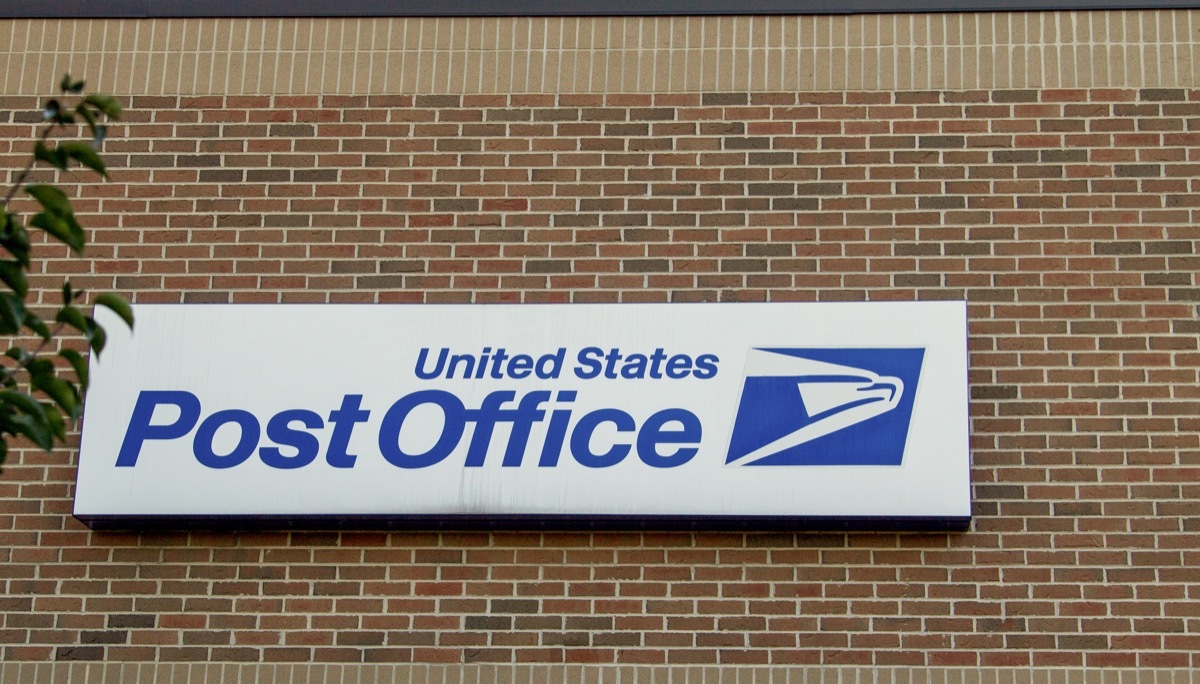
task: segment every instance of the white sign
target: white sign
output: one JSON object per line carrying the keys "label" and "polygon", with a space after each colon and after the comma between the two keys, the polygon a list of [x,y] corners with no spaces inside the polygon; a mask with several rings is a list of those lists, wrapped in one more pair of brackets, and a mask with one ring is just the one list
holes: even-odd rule
{"label": "white sign", "polygon": [[298,525],[593,525],[863,527],[964,527],[970,519],[966,314],[964,302],[608,305],[138,305],[133,335],[114,318],[101,319],[110,334],[108,346],[93,364],[82,435],[75,515],[93,526]]}

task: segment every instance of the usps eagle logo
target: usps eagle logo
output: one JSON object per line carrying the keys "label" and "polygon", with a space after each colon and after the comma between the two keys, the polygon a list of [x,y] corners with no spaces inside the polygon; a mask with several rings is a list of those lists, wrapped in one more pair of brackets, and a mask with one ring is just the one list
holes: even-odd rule
{"label": "usps eagle logo", "polygon": [[925,349],[903,348],[858,349],[832,348],[755,348],[748,353],[743,388],[732,431],[726,465],[737,466],[862,465],[901,465],[902,461]]}

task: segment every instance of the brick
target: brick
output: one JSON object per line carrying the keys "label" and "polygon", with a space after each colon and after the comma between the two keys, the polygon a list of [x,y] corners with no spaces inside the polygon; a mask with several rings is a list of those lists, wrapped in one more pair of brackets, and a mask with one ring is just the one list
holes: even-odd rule
{"label": "brick", "polygon": [[1162,174],[1162,166],[1154,164],[1136,164],[1120,165],[1114,166],[1114,172],[1117,177],[1160,177]]}
{"label": "brick", "polygon": [[1037,102],[1040,98],[1037,90],[998,90],[993,92],[991,100],[998,103],[1020,103]]}
{"label": "brick", "polygon": [[723,149],[730,150],[759,150],[772,149],[771,138],[758,136],[760,137],[726,137],[723,141]]}
{"label": "brick", "polygon": [[468,616],[464,618],[463,628],[467,630],[507,630],[512,628],[513,621],[511,617],[493,616]]}
{"label": "brick", "polygon": [[155,626],[156,620],[156,616],[152,614],[114,614],[107,617],[107,626],[111,629],[138,628],[151,628]]}
{"label": "brick", "polygon": [[1170,288],[1168,291],[1168,301],[1196,302],[1200,302],[1200,288]]}
{"label": "brick", "polygon": [[491,601],[490,607],[491,613],[505,614],[509,613],[518,614],[534,614],[540,611],[539,601],[530,599],[495,599]]}
{"label": "brick", "polygon": [[164,161],[164,165],[175,165],[181,167],[216,167],[221,166],[221,157],[218,155],[179,155],[173,158],[169,157],[158,157]]}
{"label": "brick", "polygon": [[122,630],[109,630],[105,631],[95,630],[86,630],[80,633],[80,643],[85,644],[123,644],[128,642],[129,632]]}
{"label": "brick", "polygon": [[1197,244],[1193,241],[1164,241],[1152,240],[1144,243],[1144,253],[1149,255],[1194,254]]}
{"label": "brick", "polygon": [[933,148],[935,149],[958,148],[965,147],[966,142],[965,136],[920,136],[918,139],[918,148]]}
{"label": "brick", "polygon": [[447,95],[417,95],[413,100],[413,106],[424,108],[438,109],[449,108],[453,108],[462,106],[462,98],[459,96]]}
{"label": "brick", "polygon": [[701,96],[701,104],[706,107],[713,106],[728,106],[745,105],[749,103],[749,95],[745,93],[706,93]]}
{"label": "brick", "polygon": [[104,659],[104,648],[99,646],[87,646],[65,647],[56,648],[54,659],[60,661],[98,661]]}
{"label": "brick", "polygon": [[1187,100],[1187,91],[1183,89],[1155,88],[1146,88],[1138,91],[1138,96],[1140,100],[1153,102],[1176,101],[1182,102]]}
{"label": "brick", "polygon": [[311,137],[315,135],[316,131],[314,126],[307,124],[272,124],[269,128],[269,135],[281,137]]}
{"label": "brick", "polygon": [[[305,532],[84,533],[69,514],[73,473],[68,454],[11,456],[0,479],[0,641],[2,666],[140,664],[188,672],[206,662],[282,665],[263,681],[353,679],[352,663],[420,680],[450,681],[465,663],[498,677],[604,681],[624,666],[849,664],[840,676],[924,676],[921,667],[944,666],[935,676],[984,679],[993,665],[1041,676],[1041,666],[1193,667],[1198,518],[1189,506],[1197,497],[1198,240],[1193,226],[1200,167],[1190,161],[1200,97],[1192,89],[1072,89],[564,95],[243,96],[187,98],[132,97],[127,122],[108,144],[113,178],[103,185],[65,179],[94,238],[83,262],[55,252],[32,286],[41,301],[53,301],[53,281],[68,273],[91,291],[119,288],[140,302],[831,301],[964,299],[968,302],[973,526],[965,533],[623,532]],[[26,147],[38,117],[34,98],[17,99],[0,116],[9,151]],[[567,670],[567,663],[602,662],[609,669]]]}
{"label": "brick", "polygon": [[939,197],[922,197],[918,199],[918,207],[922,209],[961,209],[966,207],[966,198],[959,196],[941,196]]}
{"label": "brick", "polygon": [[795,191],[797,195],[815,195],[819,196],[838,195],[843,195],[845,190],[843,184],[839,183],[797,183],[795,187]]}

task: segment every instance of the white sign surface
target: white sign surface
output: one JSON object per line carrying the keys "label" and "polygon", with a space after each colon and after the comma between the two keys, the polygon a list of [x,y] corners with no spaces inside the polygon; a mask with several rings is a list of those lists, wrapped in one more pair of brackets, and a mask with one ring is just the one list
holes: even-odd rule
{"label": "white sign surface", "polygon": [[94,526],[231,524],[260,525],[438,525],[624,524],[832,527],[962,527],[970,517],[965,302],[888,303],[624,305],[138,305],[133,335],[114,319],[104,319],[110,344],[93,364],[82,435],[75,515]]}

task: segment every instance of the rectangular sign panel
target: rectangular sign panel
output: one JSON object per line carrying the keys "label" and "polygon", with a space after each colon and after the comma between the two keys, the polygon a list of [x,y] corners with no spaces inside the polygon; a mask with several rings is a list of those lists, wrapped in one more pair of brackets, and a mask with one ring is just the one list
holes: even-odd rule
{"label": "rectangular sign panel", "polygon": [[190,526],[583,526],[881,528],[962,528],[970,519],[967,393],[966,307],[964,302],[610,305],[139,305],[132,335],[115,318],[104,319],[110,344],[94,363],[83,428],[74,515],[93,527]]}

